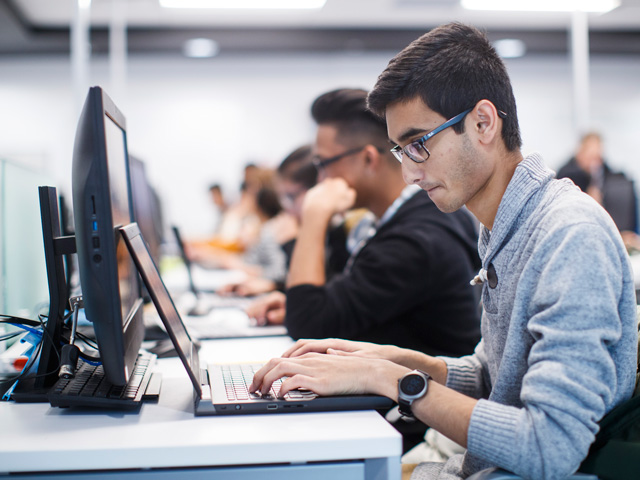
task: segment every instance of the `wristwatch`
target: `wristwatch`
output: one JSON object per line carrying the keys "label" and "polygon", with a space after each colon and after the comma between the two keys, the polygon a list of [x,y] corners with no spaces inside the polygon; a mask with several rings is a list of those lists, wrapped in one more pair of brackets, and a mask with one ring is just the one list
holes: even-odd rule
{"label": "wristwatch", "polygon": [[398,405],[400,414],[407,417],[414,417],[411,408],[413,402],[425,396],[428,389],[428,381],[431,377],[427,374],[419,370],[414,370],[401,377],[398,381]]}

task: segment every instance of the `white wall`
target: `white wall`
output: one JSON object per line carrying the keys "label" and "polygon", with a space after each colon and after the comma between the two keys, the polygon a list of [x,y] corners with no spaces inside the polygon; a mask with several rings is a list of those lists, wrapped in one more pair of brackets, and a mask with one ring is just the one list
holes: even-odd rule
{"label": "white wall", "polygon": [[[244,164],[249,161],[275,166],[290,150],[313,139],[314,126],[309,116],[309,105],[317,95],[333,88],[346,87],[370,88],[395,51],[386,54],[358,55],[261,56],[200,60],[159,57],[129,58],[126,93],[110,91],[107,59],[92,59],[89,82],[103,86],[127,117],[130,152],[145,160],[151,179],[164,197],[167,219],[181,226],[189,236],[209,232],[214,213],[206,195],[207,186],[214,181],[222,183],[228,193],[236,192]],[[0,60],[0,156],[17,159],[51,172],[61,189],[68,189],[74,132],[78,114],[71,89],[71,68],[68,59],[17,58]],[[568,57],[527,57],[507,62],[517,99],[525,152],[541,151],[552,168],[557,168],[571,154],[576,141],[572,117],[571,65]],[[591,100],[592,125],[604,134],[607,157],[613,166],[624,169],[640,182],[640,163],[635,161],[640,149],[637,113],[640,109],[640,63],[637,58],[622,57],[605,59],[592,57]]]}

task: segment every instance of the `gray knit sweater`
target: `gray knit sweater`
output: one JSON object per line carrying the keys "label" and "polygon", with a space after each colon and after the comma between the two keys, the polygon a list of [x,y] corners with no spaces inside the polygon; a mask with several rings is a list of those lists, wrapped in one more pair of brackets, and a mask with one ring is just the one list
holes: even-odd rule
{"label": "gray knit sweater", "polygon": [[531,479],[561,479],[574,472],[585,457],[603,415],[632,394],[635,378],[637,347],[636,301],[632,273],[624,246],[612,220],[598,204],[567,180],[554,180],[554,172],[544,167],[541,157],[534,154],[524,159],[517,168],[500,204],[492,231],[481,227],[479,250],[484,269],[496,271],[483,286],[482,340],[472,355],[458,359],[445,358],[448,365],[447,386],[480,400],[474,409],[468,431],[468,449],[466,454],[453,457],[445,464],[423,464],[416,469],[412,478],[464,478],[483,468],[497,466]]}

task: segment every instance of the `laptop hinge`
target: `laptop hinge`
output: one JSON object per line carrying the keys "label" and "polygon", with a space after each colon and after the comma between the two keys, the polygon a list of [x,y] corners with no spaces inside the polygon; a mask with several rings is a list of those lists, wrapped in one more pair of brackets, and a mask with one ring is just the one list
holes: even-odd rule
{"label": "laptop hinge", "polygon": [[201,396],[201,400],[211,400],[211,386],[210,386],[208,373],[206,369],[200,369],[200,374]]}

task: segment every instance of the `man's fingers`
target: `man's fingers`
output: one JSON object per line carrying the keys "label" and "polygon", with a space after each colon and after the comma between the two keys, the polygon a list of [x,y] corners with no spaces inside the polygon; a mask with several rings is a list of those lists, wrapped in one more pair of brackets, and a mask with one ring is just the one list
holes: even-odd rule
{"label": "man's fingers", "polygon": [[279,397],[282,397],[293,390],[302,389],[313,391],[315,393],[313,378],[306,375],[300,374],[296,374],[285,379],[281,384],[279,392]]}
{"label": "man's fingers", "polygon": [[277,308],[266,312],[265,316],[268,321],[267,323],[276,324],[283,324],[285,316],[285,309],[281,308]]}

